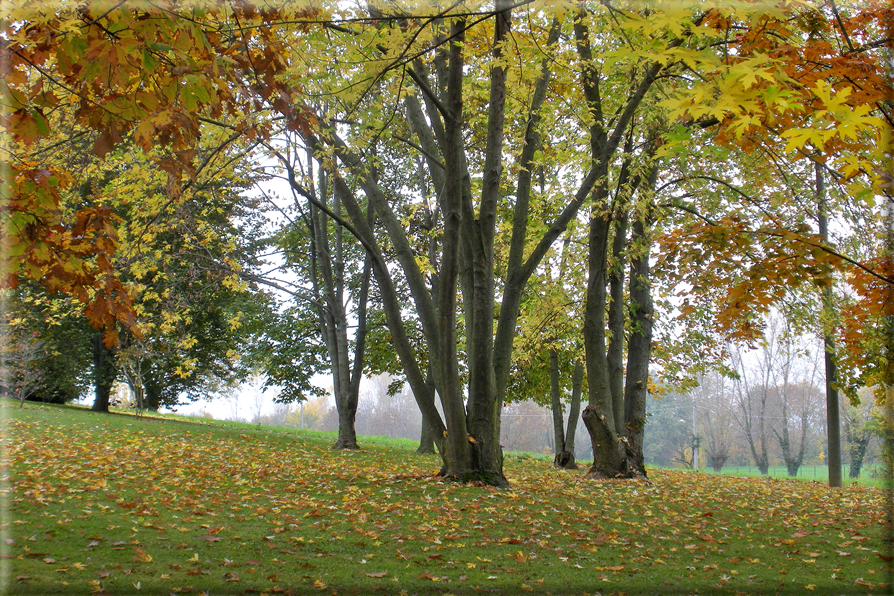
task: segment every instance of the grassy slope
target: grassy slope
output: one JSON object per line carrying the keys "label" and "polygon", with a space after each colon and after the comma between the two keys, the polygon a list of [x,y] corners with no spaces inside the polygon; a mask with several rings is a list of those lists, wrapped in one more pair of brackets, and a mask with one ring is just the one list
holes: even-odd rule
{"label": "grassy slope", "polygon": [[5,488],[2,558],[5,594],[257,593],[392,594],[540,593],[544,594],[807,593],[887,593],[891,566],[881,536],[885,507],[883,490],[854,486],[836,492],[816,483],[654,471],[650,482],[594,482],[534,460],[507,458],[506,473],[514,488],[503,491],[440,482],[430,474],[438,468],[437,457],[416,455],[406,442],[365,441],[361,453],[331,452],[329,436],[205,421],[95,414],[79,408],[30,405],[5,409],[7,457],[12,466]]}

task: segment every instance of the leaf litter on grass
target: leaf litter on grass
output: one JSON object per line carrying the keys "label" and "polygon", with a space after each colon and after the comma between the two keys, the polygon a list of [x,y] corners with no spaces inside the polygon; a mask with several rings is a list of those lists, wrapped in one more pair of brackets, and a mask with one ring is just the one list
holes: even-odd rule
{"label": "leaf litter on grass", "polygon": [[887,552],[882,549],[883,496],[881,490],[856,486],[837,491],[812,483],[653,471],[649,481],[594,481],[540,464],[507,460],[508,491],[443,482],[431,475],[438,460],[396,448],[372,446],[361,452],[333,452],[324,439],[299,434],[118,416],[109,417],[71,408],[28,408],[10,418],[10,523],[4,537],[14,574],[9,593],[108,593],[159,592],[176,594],[282,592],[453,594],[483,591],[503,593],[674,593],[694,591],[724,593],[827,591],[866,593],[886,589]]}

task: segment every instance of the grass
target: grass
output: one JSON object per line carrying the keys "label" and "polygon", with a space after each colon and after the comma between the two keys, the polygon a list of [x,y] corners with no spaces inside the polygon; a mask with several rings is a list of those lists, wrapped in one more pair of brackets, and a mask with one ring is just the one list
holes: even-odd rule
{"label": "grass", "polygon": [[[845,463],[842,467],[843,480],[844,484],[857,484],[882,488],[886,485],[883,466],[879,464],[872,464],[863,466],[860,477],[856,479],[848,478],[849,466]],[[824,483],[828,483],[828,466],[822,465],[804,465],[798,471],[797,479]],[[719,474],[726,475],[761,477],[759,470],[753,466],[725,466]],[[786,466],[773,466],[768,469],[768,477],[789,478]],[[714,473],[709,467],[705,472]]]}
{"label": "grass", "polygon": [[885,492],[857,485],[833,491],[818,483],[655,470],[649,482],[595,482],[578,473],[558,471],[536,458],[506,457],[506,474],[513,486],[509,491],[445,483],[431,475],[439,466],[438,457],[414,454],[415,442],[364,438],[361,452],[333,452],[331,435],[167,416],[99,415],[80,408],[31,405],[6,409],[5,439],[9,477],[3,488],[2,554],[4,594],[278,594],[591,594],[884,593],[890,590],[891,561],[883,540]]}

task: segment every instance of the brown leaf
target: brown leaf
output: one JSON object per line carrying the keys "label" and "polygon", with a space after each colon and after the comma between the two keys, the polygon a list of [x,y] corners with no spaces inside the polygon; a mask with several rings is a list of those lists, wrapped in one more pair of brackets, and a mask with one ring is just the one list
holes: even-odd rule
{"label": "brown leaf", "polygon": [[387,572],[378,572],[374,573],[366,573],[365,575],[369,577],[377,578],[381,578],[387,576]]}

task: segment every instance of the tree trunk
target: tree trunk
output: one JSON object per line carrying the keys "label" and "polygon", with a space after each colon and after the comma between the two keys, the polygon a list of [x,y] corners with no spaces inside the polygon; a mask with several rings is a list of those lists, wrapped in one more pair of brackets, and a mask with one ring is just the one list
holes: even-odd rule
{"label": "tree trunk", "polygon": [[848,450],[850,455],[849,479],[857,479],[860,477],[863,461],[868,448],[869,443],[871,439],[871,435],[867,434],[858,439],[850,441]]}
{"label": "tree trunk", "polygon": [[[583,413],[583,419],[591,439],[594,461],[588,473],[589,477],[600,478],[629,477],[629,471],[626,453],[614,424],[613,403],[607,365],[605,331],[606,284],[606,256],[609,222],[607,214],[594,213],[590,218],[588,280],[584,328],[584,338],[589,394],[588,404]],[[604,188],[605,178],[601,177],[600,187]],[[596,205],[601,204],[597,198]]]}
{"label": "tree trunk", "polygon": [[117,376],[117,371],[115,367],[115,351],[103,343],[101,332],[97,332],[93,337],[93,362],[94,366],[93,375],[95,399],[91,409],[95,411],[108,413],[111,390]]}
{"label": "tree trunk", "polygon": [[[345,308],[345,260],[341,226],[335,225],[334,246],[330,246],[328,214],[312,204],[308,224],[310,228],[314,291],[320,302],[318,313],[321,331],[328,351],[333,380],[333,391],[339,420],[337,440],[332,449],[341,450],[359,450],[356,433],[355,423],[359,397],[359,383],[362,370],[366,330],[366,315],[371,263],[368,257],[364,264],[359,292],[353,368],[351,360],[347,315]],[[318,179],[322,204],[326,204],[331,193],[332,199],[331,213],[341,217],[343,190],[338,184],[330,194],[326,174],[321,169]],[[372,209],[367,211],[367,218],[372,218]]]}
{"label": "tree trunk", "polygon": [[162,391],[162,386],[160,382],[153,377],[151,367],[149,373],[143,381],[144,393],[144,404],[147,409],[152,412],[158,412],[161,405]]}
{"label": "tree trunk", "polygon": [[723,455],[709,455],[709,460],[713,470],[716,474],[722,471],[722,468],[729,456]]}
{"label": "tree trunk", "polygon": [[623,361],[625,336],[624,289],[625,250],[627,239],[627,217],[624,213],[615,224],[612,248],[611,266],[608,274],[609,286],[608,323],[610,334],[607,352],[607,363],[612,397],[615,428],[621,433],[624,426],[625,406],[624,373]]}
{"label": "tree trunk", "polygon": [[[631,258],[629,289],[629,314],[631,331],[628,343],[627,378],[625,386],[624,405],[625,410],[624,414],[625,426],[622,431],[629,461],[630,474],[646,477],[643,447],[646,418],[646,405],[652,335],[652,324],[654,311],[651,297],[650,284],[649,248],[650,244],[648,214],[645,219],[639,218],[634,222],[631,243],[635,256]],[[657,168],[652,173],[650,188],[654,186],[657,173]]]}
{"label": "tree trunk", "polygon": [[[420,440],[419,445],[416,451],[417,454],[434,454],[436,445],[435,438],[440,420],[434,421],[427,417],[426,410],[421,408],[422,414]],[[431,397],[431,408],[435,409],[434,398],[436,391],[434,379],[430,366],[425,381],[429,396]]]}
{"label": "tree trunk", "polygon": [[612,428],[606,415],[602,413],[599,408],[588,405],[584,410],[582,417],[591,438],[594,461],[588,473],[589,477],[601,479],[629,477],[628,464],[626,453],[616,434]]}
{"label": "tree trunk", "polygon": [[[558,352],[554,349],[550,349],[550,381],[551,407],[553,422],[554,444],[554,466],[563,469],[577,469],[573,449],[569,449],[564,428],[564,419],[561,401],[561,391]],[[569,417],[569,427],[572,421]],[[579,407],[579,395],[578,397],[578,409]]]}
{"label": "tree trunk", "polygon": [[554,455],[557,456],[565,450],[564,419],[561,401],[560,373],[559,369],[558,354],[554,347],[549,349],[550,385],[550,400],[553,426],[554,446]]}
{"label": "tree trunk", "polygon": [[565,449],[574,456],[576,452],[575,447],[576,432],[580,415],[580,411],[584,366],[579,362],[575,362],[572,377],[572,390],[567,425],[567,429],[565,435]]}
{"label": "tree trunk", "polygon": [[[839,487],[843,486],[842,470],[839,399],[837,387],[837,365],[835,355],[836,350],[832,330],[828,327],[823,329],[823,336],[825,352],[826,425],[827,429],[827,461],[829,473],[829,487]],[[818,212],[819,232],[824,244],[829,241],[823,165],[816,161],[815,168],[816,193],[818,205]],[[821,319],[827,321],[834,308],[831,286],[822,290],[822,303],[824,315]],[[823,323],[828,326],[829,322]]]}
{"label": "tree trunk", "polygon": [[[529,112],[512,222],[513,230],[496,335],[493,330],[495,309],[493,249],[499,201],[501,197],[506,73],[502,64],[502,48],[509,31],[511,2],[497,0],[494,20],[493,63],[490,73],[490,93],[480,197],[473,197],[471,177],[465,153],[463,94],[465,22],[460,18],[450,23],[449,43],[440,44],[432,63],[437,71],[437,85],[429,86],[419,61],[410,74],[422,92],[428,112],[427,122],[418,116],[417,103],[407,102],[412,128],[431,127],[432,134],[418,135],[421,144],[434,156],[431,140],[436,140],[441,160],[429,159],[431,168],[445,172],[431,175],[433,181],[443,180],[443,186],[436,189],[442,224],[441,247],[437,280],[429,289],[401,223],[367,169],[366,163],[340,140],[334,129],[327,137],[335,146],[341,162],[361,174],[358,180],[384,226],[414,300],[443,409],[443,420],[429,399],[414,353],[406,341],[400,314],[402,305],[394,299],[393,285],[371,229],[363,229],[364,246],[375,253],[374,270],[382,292],[388,324],[418,403],[431,424],[439,424],[434,437],[443,461],[442,475],[463,481],[476,480],[496,486],[506,486],[500,442],[500,410],[508,378],[511,350],[522,290],[534,269],[588,196],[596,175],[588,174],[578,192],[542,236],[526,260],[522,259],[531,243],[525,237],[529,188],[526,182],[537,147],[538,113],[548,86],[550,61],[544,58]],[[468,385],[464,387],[458,371],[457,299],[460,282],[464,304]],[[352,225],[360,231],[359,210],[354,200],[345,203]],[[330,155],[311,134],[304,136],[320,159]],[[550,45],[557,43],[561,27],[556,19],[550,31]]]}
{"label": "tree trunk", "polygon": [[419,444],[415,452],[418,454],[434,454],[435,452],[434,433],[430,425],[423,415],[422,420]]}

